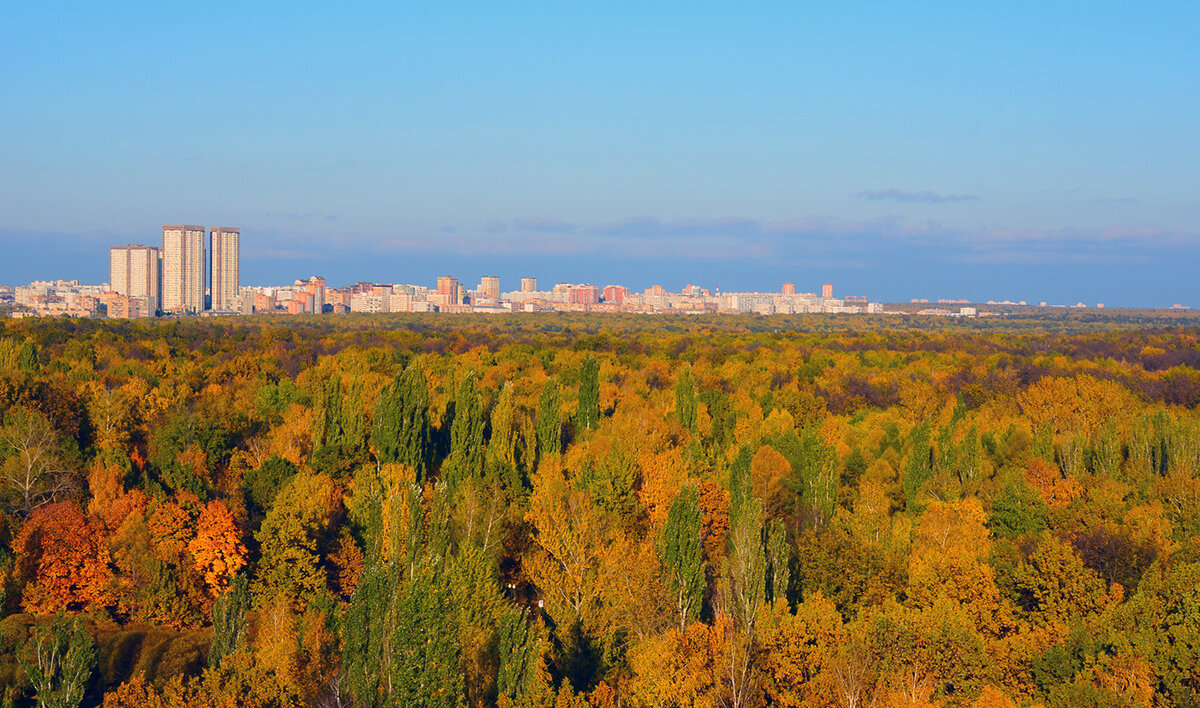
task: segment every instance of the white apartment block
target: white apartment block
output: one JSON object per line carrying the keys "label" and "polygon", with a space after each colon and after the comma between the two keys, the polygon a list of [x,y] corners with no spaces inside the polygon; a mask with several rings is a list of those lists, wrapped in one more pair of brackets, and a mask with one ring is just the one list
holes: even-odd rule
{"label": "white apartment block", "polygon": [[211,232],[211,310],[235,310],[235,299],[240,295],[240,228],[220,228],[214,227]]}
{"label": "white apartment block", "polygon": [[205,275],[206,271],[205,252],[205,227],[190,225],[164,225],[162,229],[163,239],[162,310],[173,312],[202,312],[205,308]]}
{"label": "white apartment block", "polygon": [[161,306],[161,253],[159,248],[137,244],[110,247],[110,282],[112,289],[121,296],[146,300],[147,310],[152,316]]}

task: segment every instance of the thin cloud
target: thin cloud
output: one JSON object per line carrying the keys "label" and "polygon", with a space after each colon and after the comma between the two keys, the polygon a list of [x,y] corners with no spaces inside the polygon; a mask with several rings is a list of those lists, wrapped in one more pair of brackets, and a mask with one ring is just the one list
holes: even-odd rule
{"label": "thin cloud", "polygon": [[505,231],[509,228],[506,222],[499,220],[488,220],[482,225],[482,230],[487,233],[500,233]]}
{"label": "thin cloud", "polygon": [[979,197],[975,195],[961,194],[940,194],[930,191],[910,191],[893,188],[879,190],[865,190],[854,194],[860,198],[873,201],[895,201],[905,203],[915,203],[934,204],[979,201]]}
{"label": "thin cloud", "polygon": [[559,219],[547,217],[525,217],[512,220],[515,227],[522,229],[542,233],[573,233],[576,229],[576,225],[564,221]]}

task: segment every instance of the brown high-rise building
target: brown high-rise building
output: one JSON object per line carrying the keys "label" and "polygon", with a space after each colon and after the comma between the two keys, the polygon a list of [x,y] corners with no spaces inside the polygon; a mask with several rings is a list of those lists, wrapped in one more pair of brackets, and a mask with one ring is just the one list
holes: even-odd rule
{"label": "brown high-rise building", "polygon": [[788,282],[783,284],[781,293],[784,295],[795,295],[796,291],[795,286],[793,283]]}
{"label": "brown high-rise building", "polygon": [[833,285],[829,283],[822,284],[822,297],[826,299],[833,299]]}
{"label": "brown high-rise building", "polygon": [[462,302],[459,298],[459,284],[457,278],[450,276],[440,276],[437,280],[437,290],[438,294],[448,299],[449,303],[456,304]]}
{"label": "brown high-rise building", "polygon": [[205,227],[189,225],[163,225],[162,230],[163,238],[162,261],[162,309],[166,311],[199,313],[205,309]]}
{"label": "brown high-rise building", "polygon": [[159,248],[137,244],[110,247],[110,285],[113,291],[126,298],[146,299],[146,310],[151,317],[160,308],[161,286],[161,253]]}
{"label": "brown high-rise building", "polygon": [[211,233],[211,310],[234,310],[234,299],[240,295],[240,228],[212,228]]}

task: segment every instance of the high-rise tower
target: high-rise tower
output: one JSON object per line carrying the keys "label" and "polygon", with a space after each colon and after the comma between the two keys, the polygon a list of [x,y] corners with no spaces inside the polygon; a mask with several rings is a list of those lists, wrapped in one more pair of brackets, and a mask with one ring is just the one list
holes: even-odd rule
{"label": "high-rise tower", "polygon": [[146,312],[152,316],[161,306],[161,253],[159,248],[137,244],[114,246],[110,248],[110,285],[113,290],[123,297],[146,299]]}
{"label": "high-rise tower", "polygon": [[204,226],[184,225],[164,225],[162,230],[163,236],[163,247],[162,251],[163,267],[162,309],[171,312],[202,312],[205,308],[205,230]]}
{"label": "high-rise tower", "polygon": [[234,308],[234,300],[240,293],[240,228],[221,228],[213,227],[211,232],[211,310],[230,310]]}
{"label": "high-rise tower", "polygon": [[482,276],[478,290],[482,292],[486,298],[499,301],[500,297],[500,282],[498,277],[494,276]]}

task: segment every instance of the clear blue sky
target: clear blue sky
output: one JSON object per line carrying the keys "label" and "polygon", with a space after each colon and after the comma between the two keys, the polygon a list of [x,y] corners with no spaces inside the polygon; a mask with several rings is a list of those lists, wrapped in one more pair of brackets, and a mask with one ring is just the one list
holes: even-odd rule
{"label": "clear blue sky", "polygon": [[645,3],[402,3],[7,3],[0,29],[0,283],[60,276],[103,282],[111,243],[157,242],[163,222],[243,228],[243,284],[266,284],[318,273],[338,284],[360,279],[431,284],[440,272],[471,282],[493,272],[510,288],[523,273],[554,281],[776,289],[786,279],[809,291],[830,280],[839,292],[880,298],[951,297],[1102,302],[1112,305],[1200,304],[1200,40],[1200,3],[1178,2]]}

